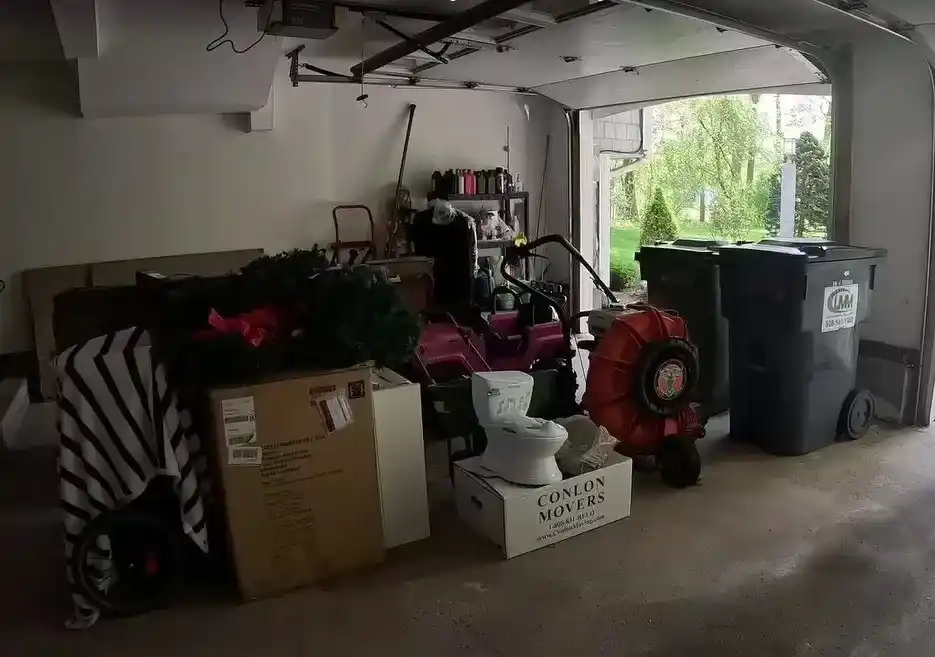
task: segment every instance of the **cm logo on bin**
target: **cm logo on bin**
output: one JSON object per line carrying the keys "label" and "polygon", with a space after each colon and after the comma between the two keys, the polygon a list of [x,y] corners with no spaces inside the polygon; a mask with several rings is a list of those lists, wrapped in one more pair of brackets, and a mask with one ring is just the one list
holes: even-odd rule
{"label": "cm logo on bin", "polygon": [[827,307],[830,312],[835,313],[845,313],[853,310],[855,305],[855,300],[854,296],[849,289],[841,287],[835,290],[829,295],[827,302]]}

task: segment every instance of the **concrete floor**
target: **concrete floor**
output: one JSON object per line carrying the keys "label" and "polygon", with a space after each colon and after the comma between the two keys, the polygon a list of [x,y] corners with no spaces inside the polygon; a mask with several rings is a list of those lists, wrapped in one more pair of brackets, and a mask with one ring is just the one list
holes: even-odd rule
{"label": "concrete floor", "polygon": [[704,484],[686,491],[667,490],[654,475],[642,475],[636,480],[631,518],[507,562],[490,546],[460,526],[444,502],[435,510],[431,540],[392,552],[382,569],[346,580],[330,590],[310,590],[262,602],[238,605],[226,599],[198,596],[178,607],[133,619],[103,621],[88,631],[73,634],[60,629],[65,612],[54,511],[54,466],[39,454],[0,458],[0,578],[5,594],[0,600],[0,645],[5,656],[133,656],[182,654],[196,656],[401,655],[633,655],[661,657],[750,655],[756,657],[826,655],[910,657],[932,654],[935,639],[935,430],[878,430],[858,443],[840,444],[802,458],[777,458],[718,439],[706,439]]}

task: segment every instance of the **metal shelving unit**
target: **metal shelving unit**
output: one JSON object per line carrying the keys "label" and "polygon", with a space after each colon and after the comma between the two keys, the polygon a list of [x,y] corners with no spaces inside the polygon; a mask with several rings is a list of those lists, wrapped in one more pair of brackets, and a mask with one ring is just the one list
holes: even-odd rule
{"label": "metal shelving unit", "polygon": [[[450,202],[475,202],[494,201],[498,202],[501,216],[513,216],[512,201],[522,201],[523,207],[523,219],[521,223],[523,233],[528,237],[529,233],[529,191],[498,194],[453,194],[441,195],[441,197]],[[495,249],[501,253],[512,244],[512,240],[478,240],[478,256],[491,255],[490,251]],[[525,278],[530,270],[528,257],[521,262],[520,276]]]}
{"label": "metal shelving unit", "polygon": [[523,191],[521,192],[512,192],[500,194],[474,194],[470,195],[460,194],[449,194],[441,195],[441,197],[450,202],[472,202],[495,201],[499,202],[499,209],[502,214],[506,214],[513,215],[512,209],[510,203],[515,200],[519,200],[523,202],[523,217],[522,226],[523,232],[528,238],[529,232],[529,191]]}

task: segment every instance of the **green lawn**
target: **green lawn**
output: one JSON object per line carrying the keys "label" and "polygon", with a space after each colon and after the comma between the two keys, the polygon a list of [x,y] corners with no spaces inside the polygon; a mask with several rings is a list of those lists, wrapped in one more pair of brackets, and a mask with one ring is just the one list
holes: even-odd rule
{"label": "green lawn", "polygon": [[[634,254],[639,248],[640,227],[634,225],[621,228],[614,228],[611,232],[611,263],[617,263],[634,262]],[[679,237],[701,237],[706,238],[711,237],[704,230],[694,226],[690,226],[680,230]],[[766,235],[765,229],[750,230],[746,239],[752,241],[763,239]]]}

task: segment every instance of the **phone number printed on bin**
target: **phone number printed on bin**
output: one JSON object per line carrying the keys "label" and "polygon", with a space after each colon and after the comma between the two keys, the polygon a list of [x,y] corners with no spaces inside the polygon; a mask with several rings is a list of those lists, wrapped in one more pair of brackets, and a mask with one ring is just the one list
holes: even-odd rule
{"label": "phone number printed on bin", "polygon": [[824,296],[822,310],[822,318],[821,333],[854,327],[856,325],[859,293],[859,284],[854,284],[831,286],[824,288]]}

